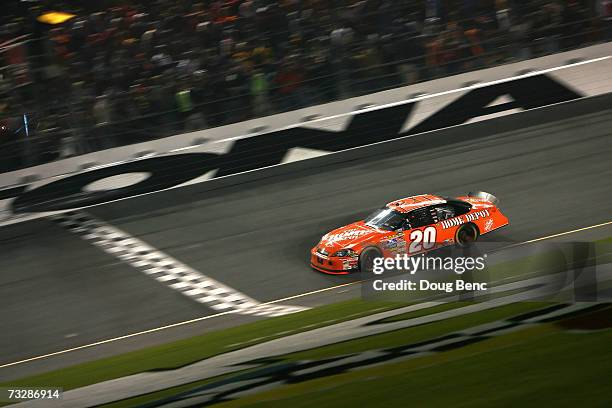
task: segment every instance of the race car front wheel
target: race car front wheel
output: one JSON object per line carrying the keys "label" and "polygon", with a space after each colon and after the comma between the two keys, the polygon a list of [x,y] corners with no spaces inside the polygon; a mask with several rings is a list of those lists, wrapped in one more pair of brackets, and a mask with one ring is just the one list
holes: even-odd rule
{"label": "race car front wheel", "polygon": [[374,263],[374,259],[383,256],[381,252],[378,248],[374,247],[369,247],[364,249],[361,253],[359,257],[359,267],[361,272],[369,273],[373,273]]}
{"label": "race car front wheel", "polygon": [[466,247],[470,245],[478,239],[479,233],[478,228],[473,224],[464,224],[458,229],[456,233],[455,240],[456,244],[461,247]]}

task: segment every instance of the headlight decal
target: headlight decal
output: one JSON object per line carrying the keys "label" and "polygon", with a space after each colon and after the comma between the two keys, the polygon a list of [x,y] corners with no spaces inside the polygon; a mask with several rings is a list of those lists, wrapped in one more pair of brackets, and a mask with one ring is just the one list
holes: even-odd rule
{"label": "headlight decal", "polygon": [[337,257],[357,257],[357,254],[351,249],[341,249],[333,254],[332,256]]}

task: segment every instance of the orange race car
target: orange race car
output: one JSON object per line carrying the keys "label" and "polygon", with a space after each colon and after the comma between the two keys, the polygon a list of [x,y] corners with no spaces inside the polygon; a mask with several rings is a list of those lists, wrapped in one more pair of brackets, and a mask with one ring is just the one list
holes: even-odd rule
{"label": "orange race car", "polygon": [[467,246],[481,235],[507,225],[509,221],[497,207],[497,198],[486,192],[477,192],[455,198],[445,198],[428,194],[413,196],[391,202],[374,212],[365,219],[334,230],[323,236],[321,240],[311,251],[311,266],[318,271],[330,274],[345,274],[358,271],[371,271],[375,257],[393,257],[399,254],[415,255],[448,245]]}

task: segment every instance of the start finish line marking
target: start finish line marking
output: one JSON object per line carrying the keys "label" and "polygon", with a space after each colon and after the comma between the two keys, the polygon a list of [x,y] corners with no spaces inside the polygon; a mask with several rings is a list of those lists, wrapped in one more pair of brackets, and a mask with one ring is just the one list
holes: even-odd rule
{"label": "start finish line marking", "polygon": [[89,214],[81,211],[72,211],[48,217],[61,226],[109,254],[117,258],[158,281],[192,299],[207,306],[216,311],[259,316],[280,316],[306,310],[305,307],[264,304],[196,270],[138,239],[115,227],[95,218]]}

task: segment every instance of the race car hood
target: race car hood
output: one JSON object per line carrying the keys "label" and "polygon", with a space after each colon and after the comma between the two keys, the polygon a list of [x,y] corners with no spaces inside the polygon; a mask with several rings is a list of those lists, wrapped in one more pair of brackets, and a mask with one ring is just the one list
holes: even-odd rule
{"label": "race car hood", "polygon": [[318,246],[330,254],[338,250],[347,248],[357,250],[362,243],[371,241],[378,236],[389,234],[389,232],[376,229],[372,227],[365,225],[363,221],[359,221],[334,230],[323,236]]}

